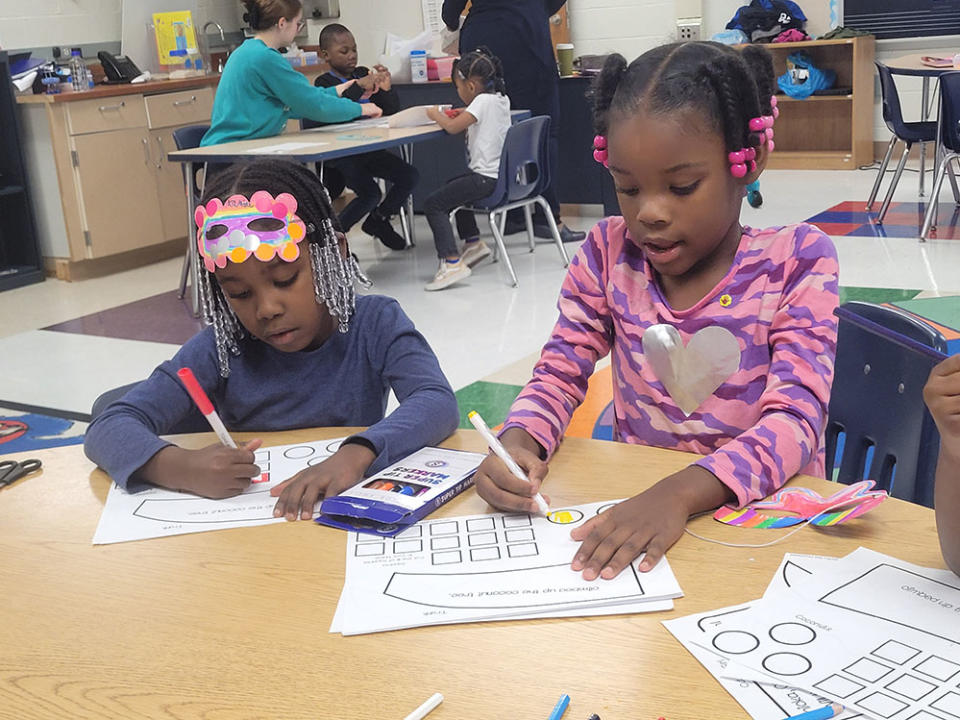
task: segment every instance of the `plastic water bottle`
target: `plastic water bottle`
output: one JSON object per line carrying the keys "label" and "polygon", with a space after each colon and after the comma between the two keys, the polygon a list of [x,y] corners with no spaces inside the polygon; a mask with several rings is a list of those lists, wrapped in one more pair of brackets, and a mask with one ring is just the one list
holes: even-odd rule
{"label": "plastic water bottle", "polygon": [[415,50],[410,52],[411,79],[413,83],[424,83],[428,81],[426,50]]}
{"label": "plastic water bottle", "polygon": [[82,59],[81,52],[78,48],[71,51],[70,67],[71,75],[71,81],[74,91],[83,91],[89,89],[89,75],[86,67]]}

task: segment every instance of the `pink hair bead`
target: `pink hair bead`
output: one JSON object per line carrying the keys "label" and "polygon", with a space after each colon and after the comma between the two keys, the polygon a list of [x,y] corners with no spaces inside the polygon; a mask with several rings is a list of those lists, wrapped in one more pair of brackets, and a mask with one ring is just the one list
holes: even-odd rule
{"label": "pink hair bead", "polygon": [[768,128],[765,130],[765,134],[767,141],[769,141],[773,140],[774,136],[774,132],[772,128]]}
{"label": "pink hair bead", "polygon": [[745,158],[748,161],[755,160],[756,156],[756,149],[752,147],[744,150]]}
{"label": "pink hair bead", "polygon": [[606,168],[608,165],[608,151],[605,149],[595,149],[593,153],[593,157],[597,162],[603,164]]}
{"label": "pink hair bead", "polygon": [[780,112],[779,108],[777,107],[773,107],[772,109],[773,117],[775,120],[779,118]]}
{"label": "pink hair bead", "polygon": [[771,95],[770,103],[771,107],[777,107],[778,103],[778,99],[774,94],[772,97]]}
{"label": "pink hair bead", "polygon": [[772,128],[774,124],[774,119],[773,115],[767,115],[763,117],[765,128]]}
{"label": "pink hair bead", "polygon": [[768,152],[773,152],[775,147],[775,144],[773,140],[769,140],[767,146]]}
{"label": "pink hair bead", "polygon": [[747,168],[746,164],[740,163],[732,164],[730,170],[731,174],[736,178],[743,178],[747,173]]}
{"label": "pink hair bead", "polygon": [[757,169],[757,165],[755,161],[756,160],[750,160],[750,164],[749,166],[750,172],[755,172]]}
{"label": "pink hair bead", "polygon": [[760,132],[766,128],[763,117],[756,117],[749,120],[749,130],[756,132]]}
{"label": "pink hair bead", "polygon": [[607,141],[605,136],[601,135],[596,135],[593,142],[594,148],[597,150],[603,150],[607,148]]}
{"label": "pink hair bead", "polygon": [[741,150],[728,153],[728,160],[731,165],[741,164],[745,162],[746,156],[745,150],[741,149]]}

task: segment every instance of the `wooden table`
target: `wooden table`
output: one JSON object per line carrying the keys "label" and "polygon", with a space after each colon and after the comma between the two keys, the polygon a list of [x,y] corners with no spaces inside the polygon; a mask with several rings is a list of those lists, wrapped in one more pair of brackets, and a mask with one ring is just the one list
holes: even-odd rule
{"label": "wooden table", "polygon": [[[303,521],[94,547],[90,544],[109,486],[108,478],[83,457],[80,445],[28,454],[43,458],[44,472],[0,491],[0,716],[15,718],[335,718],[339,720],[401,718],[436,691],[447,698],[428,720],[545,719],[562,692],[572,695],[568,720],[582,720],[595,711],[605,720],[721,720],[747,717],[739,706],[660,624],[663,620],[759,598],[786,551],[841,556],[861,545],[922,565],[942,567],[932,510],[891,499],[862,519],[824,531],[805,528],[778,546],[760,549],[729,548],[684,536],[667,555],[686,596],[676,600],[675,611],[636,615],[463,624],[348,637],[327,633],[344,579],[345,533]],[[691,462],[688,454],[609,442],[567,438],[552,463],[548,487],[555,507],[629,496]],[[748,530],[722,525],[706,516],[690,523],[697,533],[738,543],[772,539],[779,531]],[[267,445],[341,436],[351,430],[342,428],[265,434]],[[488,506],[470,490],[437,511],[447,516],[485,512]],[[444,445],[482,451],[478,434],[460,430]],[[210,443],[213,436],[184,436],[178,441],[191,447]],[[802,485],[827,490],[827,482],[803,477]]]}

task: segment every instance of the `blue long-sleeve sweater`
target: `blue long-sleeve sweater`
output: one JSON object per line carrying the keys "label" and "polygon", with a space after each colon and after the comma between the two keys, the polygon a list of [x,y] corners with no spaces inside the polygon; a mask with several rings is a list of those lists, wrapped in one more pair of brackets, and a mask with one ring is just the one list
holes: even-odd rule
{"label": "blue long-sleeve sweater", "polygon": [[315,88],[305,75],[295,70],[278,51],[269,47],[258,38],[250,38],[231,54],[216,89],[210,128],[201,140],[201,147],[227,142],[275,136],[282,132],[289,118],[302,118],[328,123],[346,122],[362,115],[362,105],[347,98],[338,96],[335,88]]}
{"label": "blue long-sleeve sweater", "polygon": [[[123,488],[140,467],[170,443],[157,437],[176,429],[210,430],[175,374],[180,367],[190,367],[214,404],[229,431],[275,431],[323,426],[371,426],[357,435],[372,446],[377,455],[368,472],[373,473],[424,446],[437,444],[455,430],[459,421],[456,399],[430,347],[394,299],[372,295],[357,298],[356,310],[346,334],[336,332],[315,351],[284,353],[256,340],[242,339],[240,356],[231,358],[229,379],[220,378],[212,328],[205,329],[188,341],[172,359],[160,365],[148,378],[103,412],[88,428],[85,439],[85,453]],[[384,418],[388,393],[392,388],[400,406]]]}

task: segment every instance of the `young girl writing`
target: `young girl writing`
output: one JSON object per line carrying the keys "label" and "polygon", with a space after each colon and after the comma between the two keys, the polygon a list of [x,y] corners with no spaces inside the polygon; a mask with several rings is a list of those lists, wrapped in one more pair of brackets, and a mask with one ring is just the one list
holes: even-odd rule
{"label": "young girl writing", "polygon": [[361,116],[380,117],[381,111],[377,105],[361,104],[340,96],[354,81],[329,88],[314,87],[306,76],[294,69],[278,50],[291,44],[303,26],[301,0],[243,0],[246,11],[243,17],[255,34],[231,54],[218,83],[212,113],[211,126],[201,141],[202,147],[233,141],[275,136],[283,132],[288,118],[302,118],[330,123],[349,121]]}
{"label": "young girl writing", "polygon": [[452,180],[425,199],[424,212],[432,230],[439,259],[439,268],[433,280],[424,287],[429,291],[443,289],[471,275],[471,266],[490,255],[491,251],[479,238],[479,232],[473,212],[461,211],[456,216],[458,233],[466,244],[461,254],[449,220],[449,213],[457,207],[489,196],[496,186],[499,174],[500,158],[506,134],[511,122],[510,102],[506,95],[500,61],[483,47],[465,54],[455,62],[452,72],[458,95],[468,107],[451,117],[435,108],[428,108],[427,115],[451,135],[466,132],[470,172]]}
{"label": "young girl writing", "polygon": [[935,481],[935,512],[942,553],[947,564],[955,573],[960,574],[960,355],[953,355],[933,368],[924,389],[924,398],[940,433],[940,448]]}
{"label": "young girl writing", "polygon": [[[175,373],[182,367],[190,367],[231,431],[272,431],[320,426],[371,426],[348,439],[331,458],[305,470],[271,491],[279,497],[274,514],[289,519],[310,518],[317,498],[339,492],[415,450],[442,440],[456,428],[459,418],[456,401],[430,347],[393,299],[373,295],[354,298],[354,282],[362,277],[341,233],[335,232],[329,200],[317,177],[301,166],[284,161],[268,160],[229,167],[209,180],[203,204],[196,209],[199,255],[207,271],[201,272],[200,285],[206,328],[185,344],[177,354],[94,420],[85,437],[85,453],[123,487],[139,481],[216,498],[239,494],[259,472],[253,457],[259,440],[237,450],[214,444],[201,450],[185,450],[157,437],[170,432],[203,431],[203,420]],[[386,398],[392,388],[400,406],[385,419]]]}
{"label": "young girl writing", "polygon": [[[739,216],[745,186],[758,178],[773,147],[773,68],[767,52],[754,46],[738,51],[713,43],[687,43],[654,48],[629,65],[617,54],[607,60],[595,91],[596,158],[610,168],[623,217],[610,217],[594,227],[573,261],[559,295],[559,319],[528,384],[515,401],[503,428],[502,442],[530,476],[531,484],[515,479],[496,456],[485,460],[477,474],[477,490],[491,505],[508,510],[535,511],[533,500],[575,407],[582,401],[597,359],[612,353],[616,437],[621,441],[691,451],[705,457],[582,525],[572,533],[581,544],[571,563],[588,580],[613,577],[645,551],[640,570],[649,570],[679,537],[689,516],[732,501],[740,505],[773,492],[796,472],[823,475],[822,433],[833,371],[836,338],[837,262],[832,242],[814,227],[803,224],[762,230],[740,227]],[[690,369],[703,376],[693,381]]]}

